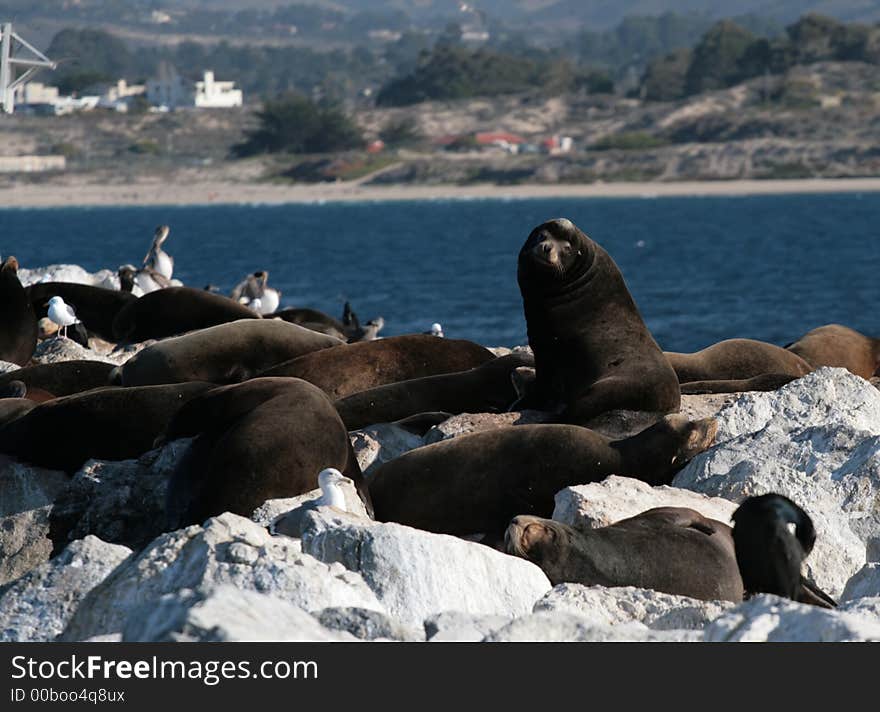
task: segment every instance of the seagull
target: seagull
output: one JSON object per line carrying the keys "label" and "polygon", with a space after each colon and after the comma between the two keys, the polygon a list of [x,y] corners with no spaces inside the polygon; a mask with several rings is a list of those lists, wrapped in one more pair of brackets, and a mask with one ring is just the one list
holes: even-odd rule
{"label": "seagull", "polygon": [[432,324],[430,331],[424,333],[440,338],[444,338],[444,335],[441,324],[436,322]]}
{"label": "seagull", "polygon": [[342,475],[338,469],[328,468],[321,471],[318,475],[318,482],[322,493],[318,498],[306,502],[297,508],[277,516],[268,526],[269,532],[273,535],[281,535],[297,538],[301,537],[308,520],[308,513],[314,511],[320,507],[332,507],[342,512],[348,512],[343,489],[339,486],[343,483],[354,484],[352,480]]}
{"label": "seagull", "polygon": [[48,314],[49,319],[63,329],[62,337],[67,338],[67,327],[72,325],[78,322],[74,309],[70,305],[66,304],[61,296],[53,296],[48,303]]}
{"label": "seagull", "polygon": [[318,480],[322,495],[315,502],[316,506],[327,506],[334,507],[344,512],[347,511],[344,492],[340,486],[343,482],[353,482],[348,478],[344,477],[338,469],[332,468],[326,468],[319,473]]}
{"label": "seagull", "polygon": [[153,240],[149,251],[142,262],[144,266],[153,270],[166,280],[170,280],[172,278],[174,263],[173,258],[161,249],[162,245],[167,238],[170,232],[170,227],[167,225],[161,225],[156,228]]}

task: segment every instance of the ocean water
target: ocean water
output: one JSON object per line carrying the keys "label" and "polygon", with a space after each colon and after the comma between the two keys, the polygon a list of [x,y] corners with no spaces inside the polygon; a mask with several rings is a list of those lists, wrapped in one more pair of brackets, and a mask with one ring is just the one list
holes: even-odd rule
{"label": "ocean water", "polygon": [[381,314],[387,323],[383,335],[426,331],[438,320],[449,337],[468,338],[490,346],[526,344],[526,332],[516,274],[517,252],[533,227],[546,219],[564,216],[574,221],[614,257],[652,333],[665,350],[693,351],[726,338],[749,337],[785,345],[816,326],[835,321],[880,336],[880,194],[865,194],[679,198],[507,200],[335,203],[313,205],[0,209],[0,255],[15,254],[24,268],[74,262],[91,271],[142,261],[156,225],[167,222],[172,229],[165,248],[175,259],[175,276],[190,286],[216,285],[228,292],[247,272],[268,269],[270,285],[283,290],[282,305],[318,308],[338,317],[348,299],[363,322]]}

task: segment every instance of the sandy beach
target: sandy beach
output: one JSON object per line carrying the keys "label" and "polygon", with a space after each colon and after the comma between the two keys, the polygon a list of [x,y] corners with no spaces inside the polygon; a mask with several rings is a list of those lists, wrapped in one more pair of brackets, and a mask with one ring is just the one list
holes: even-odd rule
{"label": "sandy beach", "polygon": [[173,183],[155,181],[121,184],[22,184],[0,189],[0,206],[19,207],[238,204],[269,204],[368,201],[470,199],[589,198],[613,198],[687,196],[737,196],[759,194],[859,193],[880,191],[880,178],[847,179],[750,180],[705,182],[560,184],[546,185],[425,185],[367,186],[356,182],[344,183],[285,185],[262,183],[205,182]]}

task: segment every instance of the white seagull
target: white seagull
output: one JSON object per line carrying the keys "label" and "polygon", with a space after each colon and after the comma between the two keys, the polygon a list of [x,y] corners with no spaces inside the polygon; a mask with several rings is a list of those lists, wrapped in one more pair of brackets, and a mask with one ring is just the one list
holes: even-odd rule
{"label": "white seagull", "polygon": [[318,498],[306,502],[297,508],[277,516],[269,525],[269,532],[273,535],[281,535],[297,538],[301,537],[308,520],[307,513],[314,511],[319,507],[333,507],[342,512],[348,512],[343,489],[340,485],[345,482],[353,485],[353,481],[342,475],[340,471],[334,468],[326,468],[319,473],[318,478],[321,494]]}
{"label": "white seagull", "polygon": [[321,471],[318,476],[318,480],[322,494],[315,502],[316,506],[327,506],[334,507],[344,512],[347,511],[344,492],[340,485],[344,482],[352,482],[349,478],[344,477],[338,469],[332,468],[328,468]]}
{"label": "white seagull", "polygon": [[79,322],[74,310],[70,305],[66,304],[61,296],[53,296],[48,303],[48,310],[47,314],[50,320],[63,329],[62,337],[67,338],[67,327]]}
{"label": "white seagull", "polygon": [[430,334],[436,337],[443,338],[444,336],[441,324],[439,323],[433,323],[431,329]]}

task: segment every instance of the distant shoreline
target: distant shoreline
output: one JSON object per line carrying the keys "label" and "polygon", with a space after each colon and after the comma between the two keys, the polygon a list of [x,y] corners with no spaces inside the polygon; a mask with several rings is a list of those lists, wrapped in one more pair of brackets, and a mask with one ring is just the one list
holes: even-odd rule
{"label": "distant shoreline", "polygon": [[498,185],[412,185],[370,186],[354,183],[287,185],[256,183],[204,182],[174,183],[150,182],[108,185],[21,184],[8,188],[0,188],[0,207],[17,208],[112,206],[163,206],[241,204],[265,204],[269,205],[335,202],[432,200],[563,198],[638,198],[681,197],[880,192],[880,178],[855,178],[848,179],[746,180],[694,182],[670,182],[521,185],[502,186]]}

